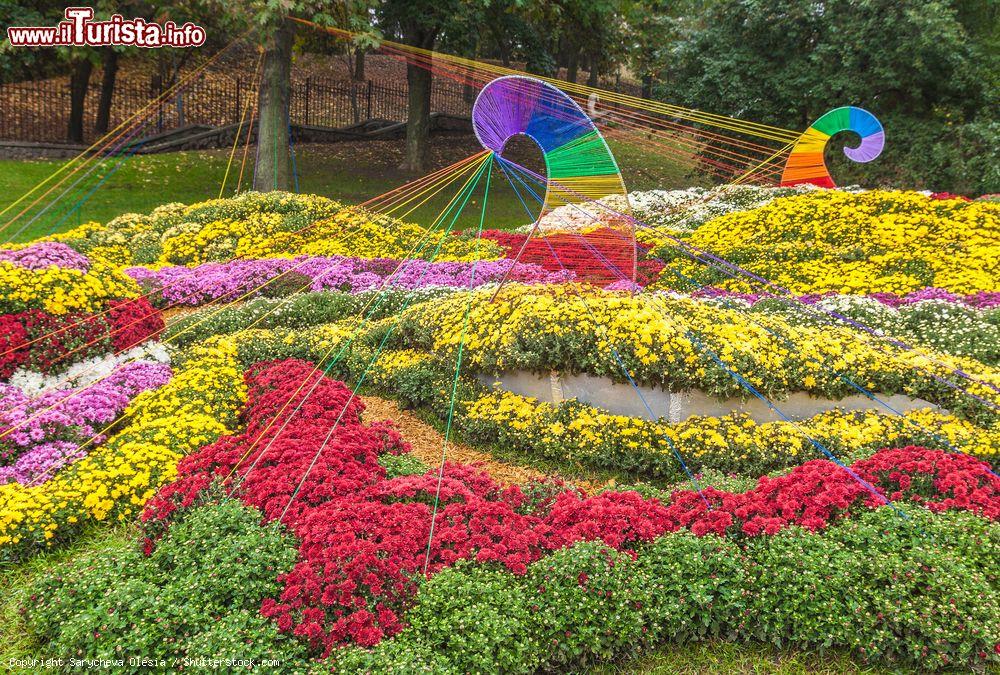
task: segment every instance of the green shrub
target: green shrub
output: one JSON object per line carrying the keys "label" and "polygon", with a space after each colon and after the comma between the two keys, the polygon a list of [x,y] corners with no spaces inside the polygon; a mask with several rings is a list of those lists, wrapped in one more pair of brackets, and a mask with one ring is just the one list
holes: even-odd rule
{"label": "green shrub", "polygon": [[311,276],[298,272],[292,271],[288,271],[273,278],[266,283],[260,286],[259,295],[268,298],[284,298],[301,293],[306,293],[310,291],[313,280]]}
{"label": "green shrub", "polygon": [[395,638],[381,642],[373,651],[356,647],[344,648],[331,653],[330,662],[318,672],[357,673],[395,675],[414,675],[422,673],[429,673],[435,675],[458,675],[462,672],[453,667],[444,655],[439,654],[422,644],[405,639]]}
{"label": "green shrub", "polygon": [[745,613],[751,587],[744,554],[734,542],[713,536],[697,537],[685,531],[659,538],[640,550],[637,566],[649,581],[650,602],[643,609],[652,639],[666,639],[680,641],[734,636]]}
{"label": "green shrub", "polygon": [[428,466],[418,458],[409,453],[405,453],[397,455],[388,453],[384,453],[379,456],[378,461],[381,466],[386,469],[386,478],[389,479],[407,475],[423,475],[429,470]]}
{"label": "green shrub", "polygon": [[754,561],[755,601],[751,608],[756,623],[755,638],[810,647],[846,647],[866,658],[907,662],[931,668],[982,661],[1000,641],[1000,587],[994,565],[1000,557],[1000,527],[972,514],[956,512],[937,514],[907,506],[908,521],[888,507],[860,513],[819,536],[796,528],[771,537],[754,538],[748,542],[747,553]]}
{"label": "green shrub", "polygon": [[297,557],[296,543],[276,525],[261,526],[259,512],[232,501],[188,510],[173,525],[148,558],[136,550],[71,562],[41,578],[32,589],[31,604],[24,608],[27,623],[53,655],[104,659],[153,656],[166,659],[234,656],[239,658],[268,657],[292,663],[304,659],[305,649],[297,640],[279,634],[275,625],[258,614],[262,598],[280,593],[279,574],[289,570]]}
{"label": "green shrub", "polygon": [[[164,339],[170,339],[172,343],[182,346],[206,339],[214,335],[230,334],[249,327],[268,329],[286,328],[300,329],[362,316],[368,321],[376,321],[391,316],[404,305],[408,296],[412,305],[451,291],[447,289],[408,291],[404,289],[388,288],[378,291],[368,291],[355,295],[339,291],[323,291],[302,293],[280,298],[283,286],[273,293],[267,290],[271,285],[282,284],[281,279],[263,288],[262,294],[271,296],[255,298],[239,306],[207,307],[194,312],[180,319],[167,328]],[[305,281],[300,280],[290,286],[300,291]],[[368,343],[366,331],[362,331],[358,342]]]}
{"label": "green shrub", "polygon": [[533,609],[533,640],[542,646],[544,662],[554,665],[576,665],[598,658],[609,658],[642,642],[646,634],[643,611],[651,602],[650,580],[642,568],[626,554],[614,550],[599,542],[582,542],[558,551],[531,565],[524,583],[528,590],[527,601]]}
{"label": "green shrub", "polygon": [[520,578],[513,577],[508,573],[469,563],[462,562],[434,576],[420,591],[418,605],[405,617],[410,625],[406,632],[419,636],[420,644],[445,657],[454,668],[461,672],[531,672],[539,665],[538,658],[543,648],[533,637],[530,627],[532,622],[528,594]]}

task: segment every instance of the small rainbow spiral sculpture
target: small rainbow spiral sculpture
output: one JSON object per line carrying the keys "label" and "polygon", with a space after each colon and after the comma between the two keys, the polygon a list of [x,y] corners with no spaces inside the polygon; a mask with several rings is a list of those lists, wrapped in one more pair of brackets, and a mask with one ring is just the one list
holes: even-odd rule
{"label": "small rainbow spiral sculpture", "polygon": [[862,142],[856,147],[844,147],[844,154],[853,161],[863,163],[874,160],[883,151],[885,140],[884,129],[876,117],[866,110],[856,107],[846,106],[831,110],[815,121],[799,138],[788,157],[781,179],[782,186],[810,183],[823,187],[831,188],[836,187],[824,160],[824,150],[830,138],[839,133],[849,131],[859,135]]}
{"label": "small rainbow spiral sculpture", "polygon": [[519,133],[529,137],[542,149],[548,181],[545,198],[540,216],[563,204],[581,204],[613,194],[626,196],[626,192],[619,168],[604,139],[588,116],[568,95],[556,87],[535,78],[520,76],[505,76],[493,80],[482,89],[473,106],[472,119],[475,134],[484,147],[501,155],[508,140]]}

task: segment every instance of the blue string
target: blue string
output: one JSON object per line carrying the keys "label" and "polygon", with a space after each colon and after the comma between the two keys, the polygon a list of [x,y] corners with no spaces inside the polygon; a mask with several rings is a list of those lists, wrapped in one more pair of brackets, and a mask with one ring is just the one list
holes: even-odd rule
{"label": "blue string", "polygon": [[[834,375],[871,400],[881,405],[907,422],[936,440],[941,442],[957,454],[970,457],[982,463],[982,459],[968,454],[953,444],[949,439],[908,416],[877,396],[874,392],[857,383],[853,380],[839,371],[827,367],[820,361],[814,358],[811,361],[823,370]],[[748,313],[743,315],[756,325],[785,344],[790,350],[795,348],[794,342],[786,336],[776,332],[756,320]],[[628,278],[622,272],[584,237],[577,235],[592,252],[602,260],[608,268],[615,272],[622,278]],[[673,273],[700,290],[706,287],[677,270],[670,268]],[[724,298],[723,302],[726,307],[734,311],[740,311],[737,307],[733,306],[730,300]],[[988,472],[1000,478],[988,463],[983,462]],[[542,183],[537,178],[524,174],[536,181]],[[587,212],[577,208],[587,216]]]}
{"label": "blue string", "polygon": [[[689,480],[710,512],[713,508],[705,496],[703,490],[673,441],[668,434],[662,433],[662,437],[666,440],[674,456],[682,467]],[[656,422],[658,418],[647,401],[618,352],[617,348],[611,345],[610,349],[615,359],[642,403],[648,414],[651,422]],[[502,169],[510,184],[529,217],[536,219],[522,197],[505,166],[506,162],[502,157],[496,155]],[[595,324],[600,324],[582,294],[576,291],[588,314]],[[545,240],[551,251],[562,269],[566,270],[551,244]],[[515,175],[525,188],[540,202],[544,201],[536,194]]]}

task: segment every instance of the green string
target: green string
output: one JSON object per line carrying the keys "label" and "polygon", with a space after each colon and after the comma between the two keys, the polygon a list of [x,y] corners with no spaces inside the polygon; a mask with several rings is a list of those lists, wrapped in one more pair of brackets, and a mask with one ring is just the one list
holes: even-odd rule
{"label": "green string", "polygon": [[[338,363],[370,320],[375,314],[378,309],[388,297],[389,286],[387,285],[379,291],[379,296],[376,303],[369,309],[366,316],[362,316],[360,325],[356,327],[349,340],[342,345],[339,351],[324,369],[322,377],[328,376],[333,367]],[[306,399],[303,399],[292,413],[284,421],[276,434],[243,475],[234,478],[233,486],[226,498],[231,498],[239,486],[256,466],[257,463],[287,426],[298,410],[304,403]],[[435,220],[429,227],[412,256],[404,261],[401,266],[417,258],[424,248],[429,242],[440,224],[446,220],[458,202],[455,199]],[[453,217],[450,224],[444,234],[440,236],[437,246],[431,254],[428,260],[430,263],[436,258],[443,244],[451,230],[461,210],[461,208]],[[398,316],[407,309],[413,297],[416,297],[416,289],[407,295],[407,298],[403,306],[397,313],[397,319],[394,321],[398,322]],[[477,172],[475,181],[462,190],[468,190],[469,195],[477,183],[484,167],[481,167]],[[369,363],[369,368],[378,357],[377,353]],[[352,393],[352,397],[360,387],[361,383],[360,381]],[[325,445],[326,440],[322,446],[321,444],[320,452]],[[313,389],[318,385],[319,379]],[[311,395],[311,391],[305,397]],[[464,208],[464,201],[461,206]],[[388,334],[391,334],[391,328]],[[367,373],[367,367],[364,372]],[[293,502],[291,499],[289,505]],[[428,272],[425,270],[424,275]]]}
{"label": "green string", "polygon": [[[377,350],[366,366],[337,419],[310,463],[278,519],[281,522],[303,486],[309,474],[338,426],[350,403],[356,396],[363,384],[371,368],[378,359],[392,334],[416,293],[408,295],[406,302],[396,315],[395,319],[383,338]],[[486,162],[477,171],[475,179],[468,187],[460,206],[455,212],[447,229],[439,241],[434,253],[435,258],[444,242],[481,179],[483,171],[492,162]],[[333,363],[324,371],[324,376],[332,367]]]}
{"label": "green string", "polygon": [[476,271],[480,258],[479,254],[482,233],[488,199],[493,160],[491,155],[485,186],[480,220],[478,226],[475,247],[475,260],[473,264],[465,312],[464,316],[451,391],[449,407],[444,438],[433,507],[431,524],[423,568],[423,574],[426,578],[435,526],[448,443],[453,422],[457,393],[457,388],[463,355],[466,336],[474,293],[473,289]]}

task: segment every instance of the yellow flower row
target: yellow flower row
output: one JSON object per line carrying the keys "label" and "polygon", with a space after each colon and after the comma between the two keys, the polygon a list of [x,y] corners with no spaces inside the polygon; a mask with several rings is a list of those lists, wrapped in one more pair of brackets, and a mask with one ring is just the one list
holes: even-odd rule
{"label": "yellow flower row", "polygon": [[926,409],[913,411],[901,416],[880,414],[876,409],[861,412],[827,411],[797,424],[785,422],[757,423],[744,414],[733,414],[722,417],[694,417],[677,424],[612,414],[574,401],[554,405],[505,391],[496,391],[467,404],[466,414],[469,425],[490,437],[528,451],[572,461],[582,461],[612,468],[644,471],[665,476],[680,471],[674,450],[694,469],[708,468],[750,475],[757,475],[824,455],[808,440],[809,436],[838,457],[849,457],[864,449],[920,444],[991,459],[1000,454],[1000,428],[984,429],[951,415]]}
{"label": "yellow flower row", "polygon": [[167,385],[142,393],[131,402],[124,413],[125,427],[85,458],[65,468],[42,485],[26,486],[14,482],[0,487],[0,559],[11,558],[68,537],[87,523],[111,520],[126,521],[134,517],[158,488],[174,479],[179,459],[233,429],[238,411],[246,400],[246,391],[234,344],[224,338],[193,349],[189,357]]}
{"label": "yellow flower row", "polygon": [[[346,207],[339,203],[319,196],[276,193],[247,193],[231,199],[216,199],[190,205],[170,204],[158,208],[148,215],[125,214],[104,225],[89,223],[64,234],[46,238],[66,242],[88,253],[99,248],[107,251],[109,259],[121,265],[140,263],[150,265],[178,264],[190,265],[241,258],[282,257],[302,254],[372,258],[432,257],[442,261],[468,261],[476,258],[477,245],[471,237],[444,235],[444,226],[432,234],[419,225],[405,222],[356,207]],[[503,256],[504,249],[491,241],[478,244],[480,259],[496,259]]]}
{"label": "yellow flower row", "polygon": [[[906,293],[926,287],[939,287],[961,294],[1000,290],[1000,204],[987,201],[936,200],[915,192],[881,191],[854,193],[831,190],[778,199],[758,209],[730,214],[709,221],[693,232],[688,241],[797,293],[832,292],[865,294],[876,292]],[[740,291],[762,290],[744,280],[732,280],[681,254],[667,243],[657,249],[655,254],[672,261],[660,278],[666,287],[684,287],[687,279]]]}
{"label": "yellow flower row", "polygon": [[[367,258],[389,258],[400,259],[412,257],[456,262],[476,260],[477,244],[473,238],[463,235],[445,234],[445,227],[440,227],[433,233],[421,226],[357,209],[345,209],[331,218],[322,221],[305,233],[304,238],[309,240],[296,248],[299,253],[323,256],[341,256]],[[478,243],[478,259],[489,260],[504,257],[504,249],[494,242],[483,240]]]}
{"label": "yellow flower row", "polygon": [[[661,384],[674,391],[694,387],[721,396],[741,393],[741,385],[714,360],[713,355],[766,394],[803,391],[836,398],[857,392],[841,378],[841,374],[874,391],[896,391],[916,396],[948,396],[950,404],[973,405],[976,399],[938,386],[932,375],[951,376],[947,366],[959,368],[986,385],[968,381],[961,383],[977,396],[1000,403],[1000,397],[988,384],[1000,387],[1000,372],[977,361],[923,351],[901,351],[849,327],[794,325],[784,316],[757,314],[751,319],[741,312],[682,297],[666,297],[643,294],[632,296],[565,286],[519,286],[510,284],[491,302],[492,288],[474,291],[465,339],[467,365],[491,373],[522,369],[582,371],[623,380],[624,374],[613,348],[628,365],[632,375],[650,384]],[[431,334],[426,348],[435,352],[455,352],[461,339],[468,292],[458,292],[409,308],[403,319]]]}
{"label": "yellow flower row", "polygon": [[0,262],[0,309],[2,313],[22,311],[28,309],[42,309],[52,314],[61,315],[71,312],[93,313],[102,310],[109,300],[138,297],[139,288],[133,280],[107,261],[100,254],[91,258],[89,267],[87,271],[51,266],[36,271],[6,262]]}

